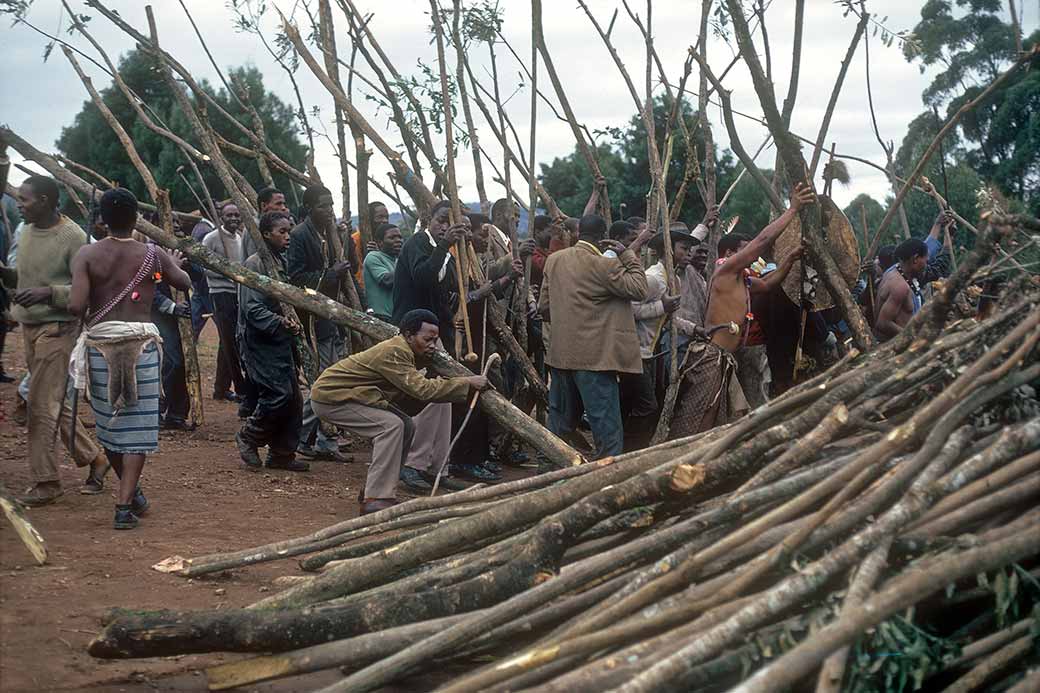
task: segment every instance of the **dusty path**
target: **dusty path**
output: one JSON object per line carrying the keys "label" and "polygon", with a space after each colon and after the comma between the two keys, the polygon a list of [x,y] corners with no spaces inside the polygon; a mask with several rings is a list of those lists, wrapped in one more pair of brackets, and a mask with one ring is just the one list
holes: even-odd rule
{"label": "dusty path", "polygon": [[[365,472],[366,452],[357,453],[353,464],[313,463],[309,474],[244,471],[231,441],[238,424],[235,405],[205,400],[206,427],[194,433],[162,432],[159,454],[150,459],[142,484],[153,506],[137,531],[119,532],[112,530],[112,474],[101,496],[80,496],[77,491],[83,475],[66,456],[60,469],[67,494],[55,504],[28,511],[32,521],[45,538],[51,555],[48,565],[38,568],[5,521],[0,526],[0,691],[83,690],[100,691],[205,690],[205,678],[194,672],[201,664],[225,660],[221,655],[189,656],[156,660],[100,661],[86,655],[85,648],[106,608],[119,605],[147,608],[205,608],[243,606],[264,597],[274,577],[294,572],[291,562],[262,565],[211,578],[190,581],[150,570],[152,564],[175,553],[186,556],[236,549],[302,534],[357,515],[356,495]],[[4,487],[18,494],[31,485],[25,455],[25,430],[9,421],[15,395],[15,385],[0,385],[0,470]],[[216,336],[211,324],[204,333],[200,349],[205,395],[212,393]],[[24,370],[21,332],[10,333],[3,359],[9,372],[19,376]],[[312,688],[298,678],[290,685],[253,687],[249,690],[306,690]],[[335,672],[312,676],[312,685],[337,679]]]}

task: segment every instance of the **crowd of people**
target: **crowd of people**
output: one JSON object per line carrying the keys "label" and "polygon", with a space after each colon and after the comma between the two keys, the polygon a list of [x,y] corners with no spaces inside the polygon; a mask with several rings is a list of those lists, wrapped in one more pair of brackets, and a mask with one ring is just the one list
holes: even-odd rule
{"label": "crowd of people", "polygon": [[[175,219],[198,219],[193,228],[177,223],[175,233],[192,237],[214,256],[362,309],[399,329],[398,335],[376,344],[321,316],[288,310],[276,297],[151,242],[134,232],[141,209],[125,188],[102,193],[86,232],[60,211],[58,183],[46,176],[31,176],[18,188],[17,211],[4,209],[3,297],[24,338],[27,373],[17,390],[28,431],[28,458],[34,484],[21,499],[31,507],[55,502],[63,493],[54,444],[59,435],[77,465],[88,469],[81,493],[101,494],[109,467],[119,479],[114,527],[132,529],[149,506],[139,484],[146,456],[157,449],[159,429],[192,430],[181,321],[190,319],[195,340],[211,318],[220,339],[212,399],[236,403],[242,424],[234,439],[244,467],[307,472],[310,460],[350,462],[338,439],[346,432],[372,441],[367,481],[358,496],[362,514],[395,504],[400,484],[417,494],[501,480],[502,464],[546,468],[547,460],[531,460],[506,431],[467,404],[473,394],[492,386],[532,411],[536,406],[518,359],[528,360],[548,387],[547,428],[596,459],[647,446],[657,426],[667,385],[679,382],[670,438],[692,435],[740,416],[792,386],[798,342],[825,367],[847,336],[841,319],[813,311],[797,329],[801,308],[783,294],[782,283],[799,261],[800,249],[771,264],[774,243],[815,193],[802,183],[792,191],[790,207],[752,238],[729,232],[709,248],[720,214],[712,208],[693,230],[678,222],[668,229],[674,276],[666,271],[666,235],[635,217],[608,224],[595,210],[596,192],[580,217],[531,216],[527,237],[514,248],[509,233],[521,210],[507,199],[494,202],[490,217],[468,209],[456,218],[447,199],[434,205],[423,225],[412,234],[392,223],[386,205],[375,201],[366,209],[372,233],[366,244],[348,219],[336,219],[333,194],[322,186],[309,187],[295,216],[281,191],[268,187],[257,194],[255,220],[228,200],[211,220],[202,209]],[[883,248],[869,278],[854,289],[879,340],[895,335],[927,299],[927,283],[947,272],[948,256],[940,239],[953,220],[942,214],[926,237]],[[509,351],[488,313],[504,315],[504,325],[527,328],[526,355]],[[472,376],[436,377],[431,360],[439,348],[471,367]],[[80,391],[94,413],[96,444],[74,413]],[[495,351],[505,360],[485,377],[480,366]],[[303,365],[309,352],[318,375],[308,386]],[[672,341],[678,356],[672,376]]]}

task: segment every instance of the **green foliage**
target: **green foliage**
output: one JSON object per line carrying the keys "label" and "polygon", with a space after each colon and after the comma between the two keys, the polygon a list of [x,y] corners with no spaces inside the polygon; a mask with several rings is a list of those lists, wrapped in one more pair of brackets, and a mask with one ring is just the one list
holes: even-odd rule
{"label": "green foliage", "polygon": [[939,669],[945,658],[960,656],[960,648],[957,644],[932,634],[914,624],[911,611],[910,616],[897,616],[882,623],[870,630],[857,641],[852,652],[847,683],[843,690],[853,693],[895,693],[921,689],[924,680]]}
{"label": "green foliage", "polygon": [[[942,67],[923,94],[925,104],[944,110],[947,117],[966,103],[978,97],[992,81],[1008,68],[1015,57],[1014,29],[1003,17],[1004,3],[996,0],[928,0],[921,11],[921,21],[913,30],[918,43],[914,50],[903,49],[908,61],[918,60],[922,71],[929,67]],[[952,138],[948,138],[947,147],[957,160],[970,166],[983,180],[997,184],[1003,193],[1021,200],[1032,214],[1040,214],[1040,77],[1034,69],[1018,71],[962,118],[958,128],[964,149],[955,151]],[[1023,39],[1023,49],[1027,51],[1040,40],[1040,30]],[[907,138],[920,143],[912,123]],[[908,174],[907,161],[902,161],[898,169]],[[929,128],[934,136],[936,127],[934,123]]]}
{"label": "green foliage", "polygon": [[[91,101],[86,101],[72,124],[63,129],[55,147],[68,158],[89,167],[128,188],[142,199],[149,199],[143,182],[116,137]],[[102,98],[129,134],[142,158],[150,167],[160,186],[169,188],[174,209],[195,209],[199,205],[177,173],[177,168],[188,162],[175,145],[145,127],[117,87],[112,85],[101,92]],[[254,67],[240,68],[229,71],[229,80],[245,87],[252,103],[261,115],[270,149],[296,168],[304,169],[306,150],[297,137],[297,123],[293,109],[263,87],[263,75]],[[154,61],[141,51],[132,51],[119,61],[119,70],[126,83],[147,105],[146,109],[157,122],[160,118],[171,130],[198,147],[199,141],[156,69]],[[234,117],[251,129],[251,116],[223,89],[217,90],[205,82],[200,85]],[[230,141],[246,147],[251,144],[245,135],[210,107],[210,119],[217,132]],[[254,159],[228,154],[229,162],[258,188],[263,185]],[[200,165],[207,185],[216,199],[227,196],[213,169]],[[293,199],[293,185],[286,176],[272,169],[275,184]],[[185,168],[185,176],[198,188],[189,168]]]}
{"label": "green foliage", "polygon": [[[646,129],[640,115],[634,115],[625,126],[597,131],[597,135],[609,137],[611,144],[600,143],[597,149],[599,165],[608,182],[610,200],[616,215],[621,204],[625,204],[625,216],[645,217],[650,180]],[[583,157],[577,147],[573,153],[541,165],[541,181],[565,213],[576,215],[583,209],[591,193],[593,180]],[[741,216],[737,231],[754,234],[769,222],[769,203],[750,176],[746,176],[734,190],[723,212],[724,217]],[[674,132],[671,161],[666,181],[667,199],[672,203],[679,189],[688,164],[686,148],[678,124]],[[692,228],[704,217],[705,207],[698,194],[695,179],[690,178],[680,219]],[[742,169],[727,150],[716,161],[717,195],[720,199]],[[671,111],[671,101],[659,96],[654,103],[655,133],[659,149],[665,135],[666,122]],[[703,141],[694,112],[685,100],[681,109],[699,155],[703,152]]]}

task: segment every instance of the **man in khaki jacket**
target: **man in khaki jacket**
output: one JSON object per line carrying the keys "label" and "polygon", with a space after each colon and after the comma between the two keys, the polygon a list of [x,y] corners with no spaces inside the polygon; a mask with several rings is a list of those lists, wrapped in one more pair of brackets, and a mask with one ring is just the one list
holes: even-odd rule
{"label": "man in khaki jacket", "polygon": [[[546,321],[551,321],[553,334],[546,360],[551,369],[548,427],[554,434],[565,435],[574,431],[583,405],[594,437],[597,458],[620,454],[623,446],[623,428],[619,405],[618,373],[642,374],[642,364],[631,302],[643,300],[647,292],[647,280],[639,258],[640,249],[653,232],[648,227],[626,248],[620,241],[606,240],[607,228],[605,220],[596,215],[585,215],[579,222],[577,245],[553,253],[546,261],[539,301],[539,311]],[[616,258],[605,257],[601,249],[614,251]]]}
{"label": "man in khaki jacket", "polygon": [[487,379],[480,375],[444,379],[427,377],[420,371],[429,365],[439,338],[438,318],[427,310],[412,310],[405,314],[401,323],[401,334],[384,341],[363,352],[352,355],[327,368],[315,382],[311,390],[312,407],[319,419],[373,441],[372,459],[361,500],[360,515],[377,511],[395,504],[395,490],[402,466],[406,464],[429,478],[431,484],[447,454],[451,435],[451,402],[464,402],[471,391],[487,388]]}

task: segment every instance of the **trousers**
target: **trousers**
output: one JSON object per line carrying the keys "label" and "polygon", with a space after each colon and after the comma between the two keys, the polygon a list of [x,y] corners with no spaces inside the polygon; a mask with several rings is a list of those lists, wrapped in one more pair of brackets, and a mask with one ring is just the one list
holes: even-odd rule
{"label": "trousers", "polygon": [[331,424],[373,441],[372,459],[365,483],[364,498],[371,499],[395,497],[396,487],[402,465],[406,465],[420,471],[436,474],[445,460],[451,438],[451,405],[447,403],[430,403],[414,418],[394,408],[382,409],[353,402],[331,405],[312,401],[312,407],[317,416]]}
{"label": "trousers", "polygon": [[219,340],[217,367],[214,384],[214,395],[221,395],[229,390],[233,383],[236,394],[242,397],[248,397],[249,387],[242,371],[236,339],[238,312],[237,294],[229,292],[219,292],[210,294],[213,304],[213,319],[218,332]]}
{"label": "trousers", "polygon": [[187,419],[190,409],[190,401],[186,381],[185,363],[177,317],[153,311],[153,319],[161,335],[163,343],[161,377],[164,400],[161,414],[170,420],[183,421]]}
{"label": "trousers", "polygon": [[[319,419],[314,410],[309,395],[304,402],[299,440],[302,445],[310,446],[320,451],[333,451],[337,449],[335,438],[329,438],[320,430]],[[317,341],[317,349],[319,361],[319,375],[327,368],[345,357],[344,341],[338,334]]]}
{"label": "trousers", "polygon": [[621,415],[617,374],[611,371],[586,371],[551,368],[551,380],[549,392],[548,427],[551,432],[561,437],[575,431],[582,404],[594,438],[596,459],[621,454],[623,447],[623,427]]}
{"label": "trousers", "polygon": [[63,398],[67,385],[69,361],[76,341],[76,324],[72,322],[52,322],[32,325],[23,323],[22,328],[27,366],[32,375],[29,383],[27,419],[28,427],[28,459],[34,483],[60,481],[57,458],[52,448],[56,425],[63,443],[70,452],[77,466],[86,466],[102,454],[82,425],[76,425],[75,440],[70,440],[72,392]]}
{"label": "trousers", "polygon": [[[263,379],[257,371],[250,374],[256,400],[256,406],[241,428],[241,437],[257,448],[269,446],[269,459],[278,462],[292,461],[299,445],[302,416],[302,397],[296,377],[295,370],[290,363],[288,377],[273,381]],[[247,361],[247,373],[251,369]]]}

